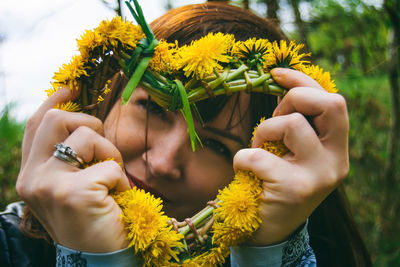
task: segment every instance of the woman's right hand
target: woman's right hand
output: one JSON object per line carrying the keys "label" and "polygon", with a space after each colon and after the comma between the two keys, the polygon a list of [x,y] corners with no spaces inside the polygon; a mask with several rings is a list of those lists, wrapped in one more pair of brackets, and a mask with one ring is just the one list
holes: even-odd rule
{"label": "woman's right hand", "polygon": [[[128,180],[124,172],[122,158],[116,147],[109,141],[103,137],[103,124],[98,118],[81,113],[74,113],[51,109],[58,103],[66,102],[76,97],[77,91],[72,92],[67,88],[62,88],[52,95],[29,120],[26,127],[23,144],[21,168],[17,183],[17,191],[55,242],[74,249],[89,252],[108,252],[117,250],[127,247],[126,232],[120,216],[121,210],[109,194],[110,190],[123,191],[130,189]],[[86,162],[94,160],[105,161],[84,169],[79,169],[53,156],[54,145],[62,142],[69,146]]]}

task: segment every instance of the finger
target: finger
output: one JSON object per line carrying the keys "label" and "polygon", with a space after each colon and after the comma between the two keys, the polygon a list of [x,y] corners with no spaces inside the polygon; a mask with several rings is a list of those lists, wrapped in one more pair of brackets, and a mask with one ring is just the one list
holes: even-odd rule
{"label": "finger", "polygon": [[81,171],[85,177],[91,177],[94,185],[99,185],[99,190],[106,190],[108,191],[113,190],[121,192],[128,190],[131,188],[127,177],[124,171],[121,167],[116,161],[109,160],[94,165]]}
{"label": "finger", "polygon": [[90,162],[94,160],[101,161],[112,159],[118,163],[122,168],[123,164],[122,157],[118,149],[114,145],[111,141],[100,135],[92,129],[86,126],[80,126],[72,133],[67,137],[64,143],[74,149],[75,152],[82,158],[84,162]]}
{"label": "finger", "polygon": [[344,144],[347,144],[348,128],[348,119],[346,103],[343,97],[337,94],[329,93],[313,88],[305,88],[297,87],[290,90],[277,107],[277,115],[284,115],[296,112],[306,115],[313,116],[313,123],[319,135],[319,139],[323,142],[334,147],[342,148]]}
{"label": "finger", "polygon": [[274,80],[275,81],[282,86],[288,89],[290,89],[296,87],[310,87],[317,88],[321,90],[325,90],[319,85],[320,84],[307,75],[299,71],[293,70],[294,69],[282,68],[275,68],[271,70],[271,74]]}
{"label": "finger", "polygon": [[45,162],[51,157],[54,150],[54,145],[63,141],[80,126],[85,126],[91,128],[100,135],[104,135],[103,126],[102,122],[97,118],[86,114],[80,113],[67,112],[61,110],[54,109],[47,111],[38,129],[33,141],[30,158],[33,164],[40,164]]}
{"label": "finger", "polygon": [[256,131],[252,145],[253,148],[259,147],[266,141],[273,141],[282,140],[287,148],[298,158],[305,159],[321,148],[321,144],[315,132],[304,116],[299,113],[292,113],[290,114],[271,118],[262,122],[258,127]]}
{"label": "finger", "polygon": [[63,87],[58,90],[49,97],[39,108],[34,114],[27,122],[26,127],[24,133],[22,148],[21,169],[23,168],[27,159],[32,146],[32,143],[36,132],[46,112],[54,107],[57,103],[63,103],[76,99],[79,95],[79,90],[71,90],[67,87]]}
{"label": "finger", "polygon": [[[67,146],[71,147],[84,162],[100,162],[87,168],[88,177],[92,179],[93,182],[107,187],[107,189],[111,189],[115,188],[121,192],[130,188],[128,178],[125,176],[122,157],[117,148],[107,139],[100,135],[92,129],[85,126],[81,126],[75,130],[64,142]],[[68,164],[64,164],[71,168],[76,168]],[[53,157],[52,160],[58,160]]]}
{"label": "finger", "polygon": [[280,173],[282,168],[287,169],[291,166],[284,160],[260,148],[251,148],[249,149],[242,149],[237,152],[234,157],[233,166],[236,173],[239,170],[245,170],[254,172],[261,179],[269,181],[273,181],[274,177],[281,177]]}

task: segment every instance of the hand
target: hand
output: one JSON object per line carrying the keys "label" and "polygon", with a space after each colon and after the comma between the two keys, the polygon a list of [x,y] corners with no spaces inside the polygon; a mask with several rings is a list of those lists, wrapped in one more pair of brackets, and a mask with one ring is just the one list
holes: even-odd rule
{"label": "hand", "polygon": [[[234,158],[234,170],[252,170],[263,182],[263,190],[260,203],[262,224],[250,242],[253,245],[268,245],[283,241],[310,216],[313,211],[347,175],[349,170],[348,153],[348,119],[345,101],[343,97],[337,94],[328,93],[321,88],[318,83],[306,75],[297,71],[288,69],[273,69],[272,73],[274,80],[284,87],[290,89],[288,93],[274,111],[274,116],[260,124],[257,130],[252,144],[252,148],[239,151]],[[271,141],[282,140],[290,151],[282,159],[258,147],[267,140]],[[314,128],[308,122],[304,115],[311,117]]]}
{"label": "hand", "polygon": [[[72,99],[76,96],[68,88],[63,88],[51,96],[39,109],[28,122],[23,143],[23,157],[21,170],[17,182],[17,191],[55,242],[74,249],[89,252],[107,252],[117,250],[128,246],[124,224],[119,216],[122,212],[109,194],[110,190],[123,191],[129,189],[129,183],[123,171],[122,160],[120,153],[112,143],[103,137],[103,123],[95,117],[80,113],[73,113],[51,109],[56,104]],[[114,158],[114,161],[105,161],[82,170],[52,156],[54,145],[62,142],[72,148],[86,162]]]}

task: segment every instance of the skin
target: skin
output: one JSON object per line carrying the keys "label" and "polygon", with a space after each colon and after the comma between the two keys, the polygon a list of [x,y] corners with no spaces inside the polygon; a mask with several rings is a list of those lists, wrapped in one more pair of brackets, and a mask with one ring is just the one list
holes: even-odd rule
{"label": "skin", "polygon": [[[157,105],[153,102],[148,100],[148,95],[142,88],[137,88],[134,93],[129,104],[124,107],[118,102],[111,111],[104,124],[105,132],[105,137],[113,142],[123,156],[126,172],[135,177],[133,182],[139,187],[154,193],[162,198],[164,202],[164,209],[169,216],[182,220],[192,216],[203,208],[207,202],[214,199],[220,189],[229,183],[234,174],[232,167],[232,159],[234,154],[242,148],[243,144],[220,134],[216,134],[206,129],[211,128],[219,129],[223,133],[227,132],[243,140],[249,140],[248,134],[250,130],[249,113],[245,115],[244,123],[239,123],[240,117],[239,110],[244,110],[249,100],[249,95],[240,96],[240,107],[234,110],[232,125],[236,126],[228,131],[224,130],[229,127],[228,123],[236,98],[231,98],[227,105],[218,116],[203,128],[197,124],[197,132],[204,144],[194,152],[191,148],[184,116],[179,112],[168,112]],[[149,107],[148,143],[146,156],[145,138],[146,128],[146,112],[148,103]],[[220,149],[230,154],[232,156],[225,156]],[[146,157],[148,163],[146,172]]]}
{"label": "skin", "polygon": [[[166,200],[165,209],[169,215],[181,218],[191,215],[216,195],[217,189],[228,183],[233,174],[232,163],[211,145],[192,153],[184,119],[179,113],[166,112],[165,117],[160,117],[157,113],[150,115],[147,152],[148,170],[146,174],[146,157],[144,141],[146,108],[141,100],[147,100],[147,94],[140,89],[136,91],[131,103],[123,107],[117,103],[103,125],[98,119],[84,114],[76,114],[50,109],[55,104],[77,97],[67,89],[61,89],[47,100],[28,122],[23,144],[23,156],[21,170],[17,183],[17,191],[31,208],[55,242],[71,248],[89,252],[110,252],[126,247],[125,232],[119,216],[120,210],[108,194],[110,190],[122,191],[130,188],[130,181],[125,171],[145,185],[161,193]],[[234,154],[233,169],[253,170],[263,181],[261,208],[262,225],[248,243],[252,245],[269,245],[285,240],[295,229],[302,225],[319,204],[348,174],[348,151],[347,147],[348,121],[345,101],[340,95],[326,93],[314,80],[296,70],[276,69],[271,73],[276,81],[290,90],[275,111],[275,116],[260,125],[251,148],[244,148],[238,142],[198,127],[200,136],[223,143]],[[81,170],[52,157],[53,145],[60,142],[70,145],[86,162],[95,159],[102,160],[112,157],[116,161],[106,161]],[[266,140],[283,140],[291,152],[282,159],[256,147]],[[248,141],[250,129],[247,117],[229,132]],[[229,104],[209,125],[222,130],[230,111]],[[313,118],[314,130],[303,116],[307,115]],[[240,96],[240,105],[245,108],[248,98]]]}

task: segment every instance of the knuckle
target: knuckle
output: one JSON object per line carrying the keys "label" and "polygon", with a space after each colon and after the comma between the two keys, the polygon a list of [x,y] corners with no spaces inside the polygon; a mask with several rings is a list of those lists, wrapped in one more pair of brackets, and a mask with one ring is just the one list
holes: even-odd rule
{"label": "knuckle", "polygon": [[332,164],[328,171],[324,172],[325,176],[326,186],[330,187],[335,186],[335,187],[339,185],[348,176],[350,169],[350,167],[348,157],[345,157],[345,156],[338,159],[330,159],[330,162],[332,162]]}
{"label": "knuckle", "polygon": [[285,96],[286,97],[290,98],[291,97],[292,97],[298,93],[301,89],[300,87],[294,87],[290,89]]}
{"label": "knuckle", "polygon": [[301,129],[306,125],[306,121],[303,115],[297,112],[296,112],[289,115],[288,114],[287,124],[287,128],[291,130],[297,131]]}
{"label": "knuckle", "polygon": [[107,160],[102,164],[104,164],[106,168],[110,173],[110,174],[118,176],[122,174],[122,170],[121,165],[116,162],[117,161],[111,160]]}
{"label": "knuckle", "polygon": [[259,148],[255,148],[253,149],[249,149],[248,151],[247,158],[248,156],[248,161],[253,162],[255,162],[261,159],[262,158],[262,154],[266,152],[263,149]]}
{"label": "knuckle", "polygon": [[306,180],[301,183],[295,183],[294,187],[291,193],[292,204],[300,206],[308,199],[312,196],[313,188],[309,181],[307,180]]}
{"label": "knuckle", "polygon": [[339,183],[341,182],[348,177],[350,169],[349,163],[347,160],[339,169],[338,173],[338,177]]}
{"label": "knuckle", "polygon": [[19,177],[16,183],[16,190],[18,194],[22,199],[26,199],[30,195],[30,191],[27,185],[21,181],[21,177],[20,179]]}
{"label": "knuckle", "polygon": [[88,138],[93,138],[98,135],[90,128],[86,126],[80,126],[73,132],[78,136]]}
{"label": "knuckle", "polygon": [[233,161],[234,163],[240,161],[246,157],[247,151],[249,149],[241,149],[239,150],[238,150],[234,156]]}
{"label": "knuckle", "polygon": [[64,112],[64,111],[56,109],[50,109],[44,114],[43,118],[43,122],[45,122],[47,124],[53,124],[57,122],[60,122],[60,118]]}
{"label": "knuckle", "polygon": [[247,149],[242,149],[238,151],[235,155],[233,160],[234,164],[234,166],[243,168],[249,165],[249,163],[258,161],[261,157],[261,153],[264,152],[263,149],[259,148],[245,148]]}
{"label": "knuckle", "polygon": [[93,119],[93,130],[102,134],[103,134],[104,130],[103,125],[103,123],[99,118],[91,116]]}
{"label": "knuckle", "polygon": [[330,95],[329,99],[330,99],[327,104],[329,108],[335,111],[339,111],[339,112],[343,113],[347,112],[347,106],[345,98],[342,95],[338,94],[328,94]]}
{"label": "knuckle", "polygon": [[64,187],[58,187],[57,189],[53,190],[52,195],[52,199],[53,197],[54,201],[61,204],[62,203],[64,204],[68,202],[66,200],[70,194],[70,190],[68,188]]}

